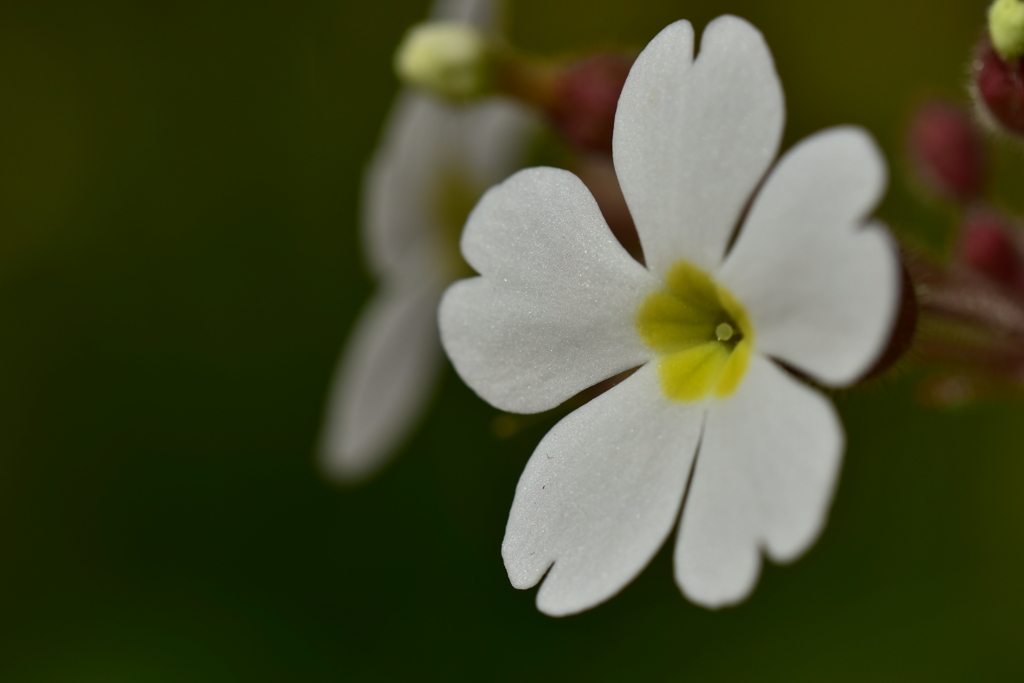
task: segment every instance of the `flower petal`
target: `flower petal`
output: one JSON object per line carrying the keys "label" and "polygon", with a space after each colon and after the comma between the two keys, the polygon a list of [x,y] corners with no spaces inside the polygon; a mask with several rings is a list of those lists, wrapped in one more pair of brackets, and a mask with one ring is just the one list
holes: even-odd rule
{"label": "flower petal", "polygon": [[432,19],[439,20],[451,20],[467,22],[485,30],[496,30],[502,15],[502,3],[495,0],[435,0],[430,13]]}
{"label": "flower petal", "polygon": [[460,157],[469,173],[481,183],[481,192],[498,183],[520,168],[527,161],[529,141],[540,129],[541,120],[536,113],[513,101],[504,99],[492,99],[473,105],[464,105],[457,124],[460,135],[458,143]]}
{"label": "flower petal", "polygon": [[538,168],[523,170],[487,192],[471,214],[462,237],[462,252],[468,263],[483,276],[458,282],[447,290],[440,308],[441,337],[445,349],[463,380],[491,405],[513,412],[538,412],[555,406],[584,389],[652,358],[652,352],[639,337],[634,319],[642,299],[657,286],[647,270],[629,256],[613,237],[589,191],[575,175],[560,169]]}
{"label": "flower petal", "polygon": [[319,447],[322,467],[329,477],[342,481],[354,481],[366,478],[382,466],[422,415],[436,383],[442,360],[436,321],[436,308],[441,294],[439,286],[414,280],[388,283],[371,300],[360,316],[332,380]]}
{"label": "flower petal", "polygon": [[545,578],[536,598],[539,611],[559,617],[588,609],[617,594],[647,565],[674,526],[706,410],[704,403],[672,403],[659,389],[656,367],[649,363],[623,382],[564,418],[542,439],[519,480],[501,552],[511,581],[516,588],[529,588]]}
{"label": "flower petal", "polygon": [[757,29],[742,19],[725,15],[711,22],[704,32],[699,56],[693,61],[693,30],[687,21],[676,22],[665,29],[641,52],[630,73],[617,106],[613,143],[615,168],[642,242],[646,263],[655,273],[663,274],[682,257],[709,273],[718,267],[744,206],[777,153],[784,122],[783,94],[769,49]]}
{"label": "flower petal", "polygon": [[[363,188],[363,239],[367,259],[378,276],[393,273],[407,253],[444,239],[449,230],[438,208],[444,184],[454,174],[478,196],[488,187],[504,179],[525,162],[527,141],[536,129],[536,116],[514,103],[500,99],[465,107],[448,105],[424,95],[407,90],[400,94],[389,116],[381,144],[367,170]],[[433,249],[443,252],[446,246],[433,244]]]}
{"label": "flower petal", "polygon": [[837,386],[851,383],[870,367],[885,346],[897,313],[900,295],[900,267],[894,243],[881,225],[863,225],[866,215],[878,201],[886,185],[886,170],[883,158],[868,134],[857,127],[838,127],[813,135],[792,148],[779,162],[756,199],[739,236],[717,278],[743,304],[751,319],[758,349],[803,370],[822,382]]}
{"label": "flower petal", "polygon": [[761,568],[760,549],[776,562],[789,562],[804,552],[816,539],[824,525],[839,472],[844,444],[842,427],[832,404],[824,395],[794,379],[773,362],[756,353],[742,382],[733,396],[711,404],[689,492],[684,505],[675,557],[677,583],[691,601],[714,609],[741,601],[753,590]]}

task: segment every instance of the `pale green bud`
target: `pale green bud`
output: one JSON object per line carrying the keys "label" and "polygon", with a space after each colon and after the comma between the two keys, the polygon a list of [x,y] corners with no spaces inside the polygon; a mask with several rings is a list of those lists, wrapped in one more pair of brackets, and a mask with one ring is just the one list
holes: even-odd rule
{"label": "pale green bud", "polygon": [[1014,60],[1024,55],[1024,3],[1020,0],[996,0],[989,8],[988,16],[989,32],[992,44],[996,51],[1007,61]]}
{"label": "pale green bud", "polygon": [[467,23],[447,21],[434,21],[416,25],[409,30],[395,54],[395,71],[402,81],[444,98],[454,100],[466,100],[486,94],[490,84],[494,53],[490,41],[480,30]]}

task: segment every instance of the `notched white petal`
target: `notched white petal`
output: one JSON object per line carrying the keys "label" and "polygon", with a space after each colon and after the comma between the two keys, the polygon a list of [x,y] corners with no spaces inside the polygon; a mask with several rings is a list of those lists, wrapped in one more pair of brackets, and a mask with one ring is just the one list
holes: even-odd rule
{"label": "notched white petal", "polygon": [[845,437],[833,405],[825,396],[791,377],[773,362],[755,353],[741,385],[731,398],[709,405],[706,424],[690,490],[683,509],[675,555],[676,580],[689,600],[713,609],[734,604],[746,599],[756,584],[761,564],[761,548],[776,562],[794,561],[813,543],[824,527],[840,469]]}
{"label": "notched white petal", "polygon": [[674,526],[704,416],[703,403],[682,404],[669,401],[659,389],[656,369],[650,363],[615,387],[564,418],[543,439],[529,461],[518,484],[502,550],[510,580],[516,588],[531,588],[547,574],[537,596],[538,610],[558,617],[589,609],[618,593],[648,564]]}
{"label": "notched white petal", "polygon": [[523,170],[488,192],[472,212],[462,237],[463,256],[482,277],[460,281],[447,290],[440,308],[441,337],[445,349],[463,380],[491,405],[513,412],[536,412],[552,408],[589,386],[647,361],[653,354],[636,332],[635,316],[641,301],[657,286],[650,274],[624,251],[608,228],[593,197],[579,179],[567,171],[549,168]]}
{"label": "notched white petal", "polygon": [[759,31],[742,19],[725,15],[710,23],[703,34],[699,56],[693,60],[693,31],[688,22],[681,21],[667,27],[644,49],[632,68],[617,106],[613,144],[615,168],[640,236],[647,264],[656,273],[663,274],[683,256],[707,272],[718,267],[737,221],[754,190],[777,153],[784,122],[784,96],[770,52]]}
{"label": "notched white petal", "polygon": [[795,146],[782,158],[763,186],[718,278],[742,302],[751,318],[759,350],[788,362],[828,385],[845,385],[858,379],[875,361],[887,343],[898,309],[900,294],[900,266],[894,242],[881,224],[865,224],[867,214],[875,207],[885,189],[887,175],[884,159],[869,135],[857,127],[838,127],[813,135]]}
{"label": "notched white petal", "polygon": [[339,481],[350,482],[362,480],[377,471],[405,438],[421,416],[431,396],[442,361],[436,321],[436,310],[441,288],[433,283],[415,281],[386,284],[371,300],[360,316],[333,377],[318,449],[322,468],[326,475]]}

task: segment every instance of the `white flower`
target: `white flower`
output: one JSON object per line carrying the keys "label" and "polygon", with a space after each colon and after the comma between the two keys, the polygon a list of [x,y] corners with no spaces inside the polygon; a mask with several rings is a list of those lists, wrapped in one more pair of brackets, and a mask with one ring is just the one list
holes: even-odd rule
{"label": "white flower", "polygon": [[690,600],[712,608],[740,602],[751,592],[759,575],[762,551],[775,562],[793,561],[811,545],[824,525],[845,448],[842,428],[830,400],[785,370],[780,361],[827,386],[849,385],[871,366],[885,345],[898,309],[899,260],[883,226],[864,223],[887,183],[884,161],[868,134],[854,127],[831,128],[797,144],[766,175],[776,155],[784,123],[783,95],[769,50],[757,30],[741,19],[725,15],[708,25],[695,60],[693,28],[686,22],[673,23],[652,40],[633,66],[617,107],[613,145],[615,167],[642,242],[647,267],[630,258],[611,235],[591,195],[574,175],[547,167],[522,171],[488,192],[471,213],[461,241],[464,257],[481,276],[456,283],[446,293],[439,312],[443,344],[461,377],[484,399],[503,410],[528,413],[550,409],[593,384],[636,367],[636,373],[561,420],[541,441],[518,483],[502,549],[512,585],[524,589],[545,580],[536,597],[539,610],[555,616],[586,610],[618,593],[648,564],[677,522],[674,575]]}
{"label": "white flower", "polygon": [[[401,93],[390,115],[381,144],[366,173],[363,202],[363,241],[367,260],[374,275],[380,280],[379,288],[358,319],[332,380],[319,447],[322,464],[328,476],[345,481],[360,480],[374,473],[400,445],[427,406],[443,363],[436,323],[437,304],[446,285],[468,273],[457,252],[458,235],[468,211],[486,188],[522,166],[528,140],[534,129],[534,116],[512,102],[495,100],[467,107],[454,107],[410,90]],[[493,0],[451,0],[436,4],[433,18],[470,21],[485,30],[494,24],[497,5]]]}

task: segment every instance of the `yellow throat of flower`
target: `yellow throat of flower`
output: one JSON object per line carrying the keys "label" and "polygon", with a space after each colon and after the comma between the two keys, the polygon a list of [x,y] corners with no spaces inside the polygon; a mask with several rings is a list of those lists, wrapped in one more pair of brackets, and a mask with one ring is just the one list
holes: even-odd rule
{"label": "yellow throat of flower", "polygon": [[708,274],[686,261],[679,261],[667,272],[665,289],[651,294],[639,307],[636,322],[641,339],[660,355],[658,369],[663,390],[670,399],[681,401],[694,401],[712,394],[717,397],[729,396],[738,387],[749,362],[753,341],[753,330],[746,312],[730,293],[716,284]]}

